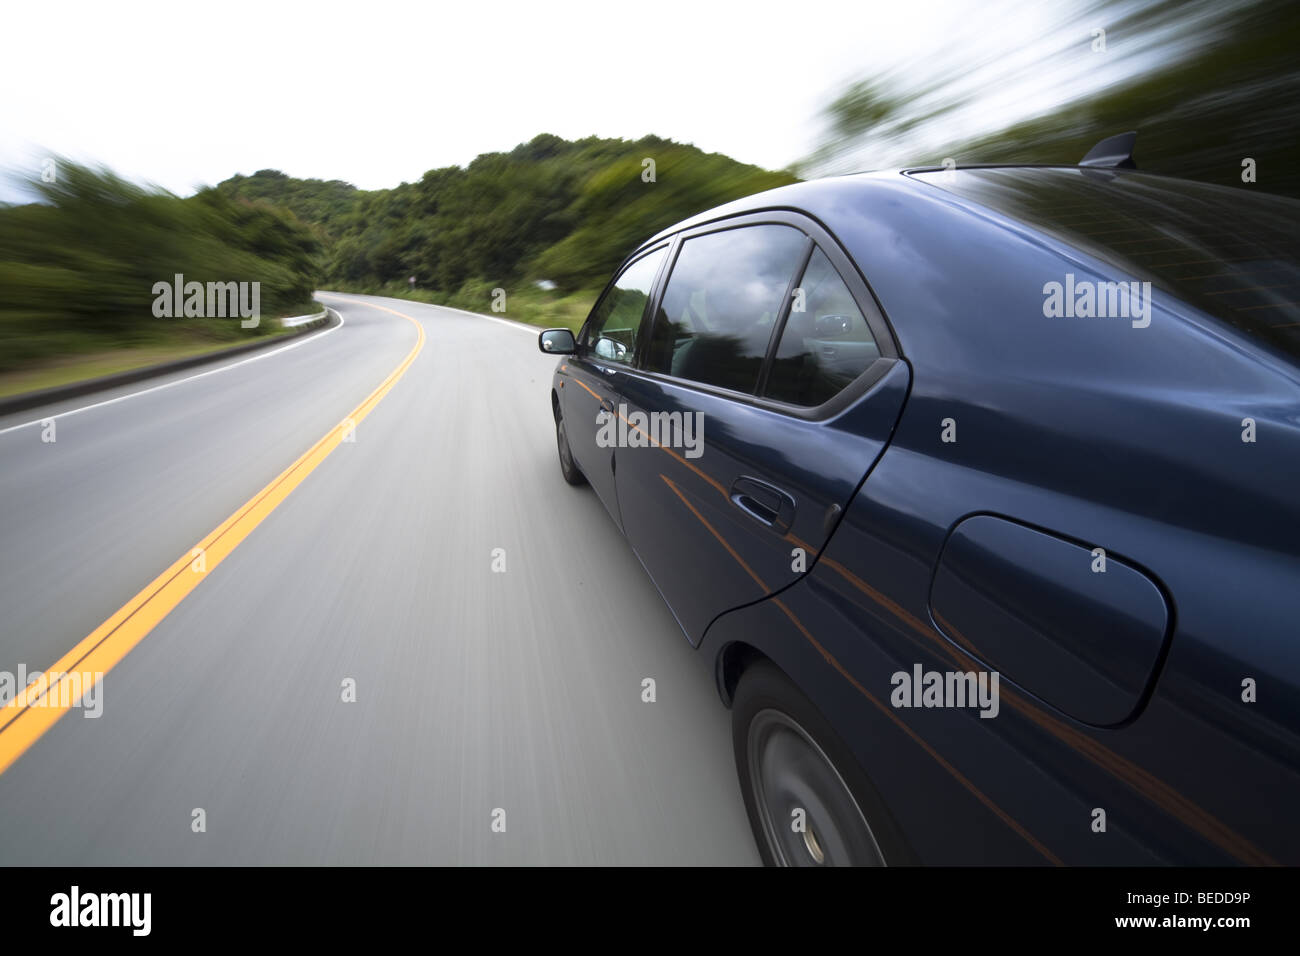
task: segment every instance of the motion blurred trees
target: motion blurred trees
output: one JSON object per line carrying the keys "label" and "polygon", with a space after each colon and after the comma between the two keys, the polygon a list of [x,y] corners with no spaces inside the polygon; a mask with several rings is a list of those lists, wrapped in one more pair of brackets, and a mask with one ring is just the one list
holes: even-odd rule
{"label": "motion blurred trees", "polygon": [[308,303],[319,277],[320,244],[314,236],[290,214],[267,203],[237,200],[210,189],[185,199],[130,183],[109,172],[63,161],[57,165],[57,181],[32,183],[42,201],[0,210],[0,370],[51,354],[82,349],[108,348],[164,336],[184,325],[209,338],[230,338],[267,332],[271,322],[245,331],[237,319],[179,320],[154,318],[152,285],[181,273],[187,280],[261,282],[261,310],[268,315]]}
{"label": "motion blurred trees", "polygon": [[[1062,16],[1027,59],[999,74],[994,60],[972,64],[954,57],[950,65],[930,72],[899,70],[876,73],[849,85],[827,108],[828,129],[818,149],[798,168],[807,175],[907,165],[938,165],[945,156],[966,163],[1075,163],[1101,138],[1128,130],[1138,130],[1136,157],[1140,169],[1225,185],[1242,186],[1242,161],[1249,157],[1257,162],[1258,182],[1248,187],[1300,198],[1300,10],[1300,5],[1284,0],[1084,0],[1062,8]],[[1056,107],[1004,128],[987,128],[986,97],[1009,87],[1031,88],[1049,77],[1061,87]],[[988,130],[965,138],[946,132],[957,125]],[[1093,51],[1097,26],[1106,30],[1107,53]],[[969,82],[969,76],[987,68],[996,75],[996,82]]]}

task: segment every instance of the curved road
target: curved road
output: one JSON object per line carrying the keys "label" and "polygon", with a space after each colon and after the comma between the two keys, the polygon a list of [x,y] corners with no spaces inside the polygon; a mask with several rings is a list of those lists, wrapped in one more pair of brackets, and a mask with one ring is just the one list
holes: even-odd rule
{"label": "curved road", "polygon": [[[0,419],[0,672],[43,671],[76,646],[339,424],[410,354],[424,328],[424,346],[401,378],[356,426],[355,440],[341,443],[106,674],[99,688],[102,717],[71,709],[0,775],[0,864],[750,864],[758,862],[735,778],[727,721],[710,678],[593,492],[566,486],[558,473],[547,391],[554,360],[537,352],[534,328],[402,300],[325,295],[346,323],[209,374],[187,373]],[[641,701],[645,677],[656,679],[657,702]]]}

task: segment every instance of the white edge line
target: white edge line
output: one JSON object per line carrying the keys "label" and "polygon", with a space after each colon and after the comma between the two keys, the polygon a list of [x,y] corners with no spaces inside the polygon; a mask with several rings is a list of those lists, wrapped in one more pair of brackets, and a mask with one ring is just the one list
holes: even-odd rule
{"label": "white edge line", "polygon": [[319,293],[323,295],[330,295],[337,298],[341,298],[349,296],[360,297],[359,302],[364,303],[365,298],[381,298],[393,301],[425,306],[433,308],[459,312],[465,315],[492,321],[535,335],[548,328],[500,317],[488,315],[441,304],[423,302],[418,300],[403,299],[396,297],[372,295],[357,293]]}
{"label": "white edge line", "polygon": [[318,340],[342,327],[345,323],[343,316],[335,309],[327,307],[326,311],[333,311],[339,319],[339,324],[319,332],[305,336],[299,340],[280,347],[230,364],[117,397],[44,417],[21,424],[0,429],[0,435],[73,415],[82,412],[110,405],[232,369],[256,361],[264,359]]}
{"label": "white edge line", "polygon": [[449,306],[435,305],[431,303],[426,303],[436,308],[440,308],[458,312],[462,314],[492,321],[535,335],[546,329],[543,327],[520,322],[516,320],[474,312]]}

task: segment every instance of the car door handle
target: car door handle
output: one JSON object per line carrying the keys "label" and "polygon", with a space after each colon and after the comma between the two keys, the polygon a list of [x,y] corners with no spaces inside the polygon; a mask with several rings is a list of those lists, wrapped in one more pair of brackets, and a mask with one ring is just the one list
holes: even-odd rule
{"label": "car door handle", "polygon": [[614,412],[614,407],[612,401],[606,398],[602,398],[599,403],[602,410],[611,414]]}
{"label": "car door handle", "polygon": [[753,519],[783,535],[792,526],[796,509],[795,499],[783,490],[756,478],[743,476],[736,479],[731,486],[729,497],[733,504]]}

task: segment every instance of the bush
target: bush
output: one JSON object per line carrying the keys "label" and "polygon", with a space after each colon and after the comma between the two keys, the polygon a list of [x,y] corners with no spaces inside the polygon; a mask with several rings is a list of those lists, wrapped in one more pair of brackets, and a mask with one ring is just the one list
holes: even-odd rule
{"label": "bush", "polygon": [[62,352],[108,348],[173,335],[182,329],[220,339],[268,334],[274,323],[263,322],[255,329],[242,329],[238,317],[178,320],[153,316],[154,284],[182,274],[187,282],[260,282],[260,311],[270,317],[309,300],[320,279],[320,241],[290,214],[267,203],[236,200],[210,189],[186,199],[136,186],[106,171],[60,162],[55,183],[35,183],[41,201],[0,210],[0,370]]}

